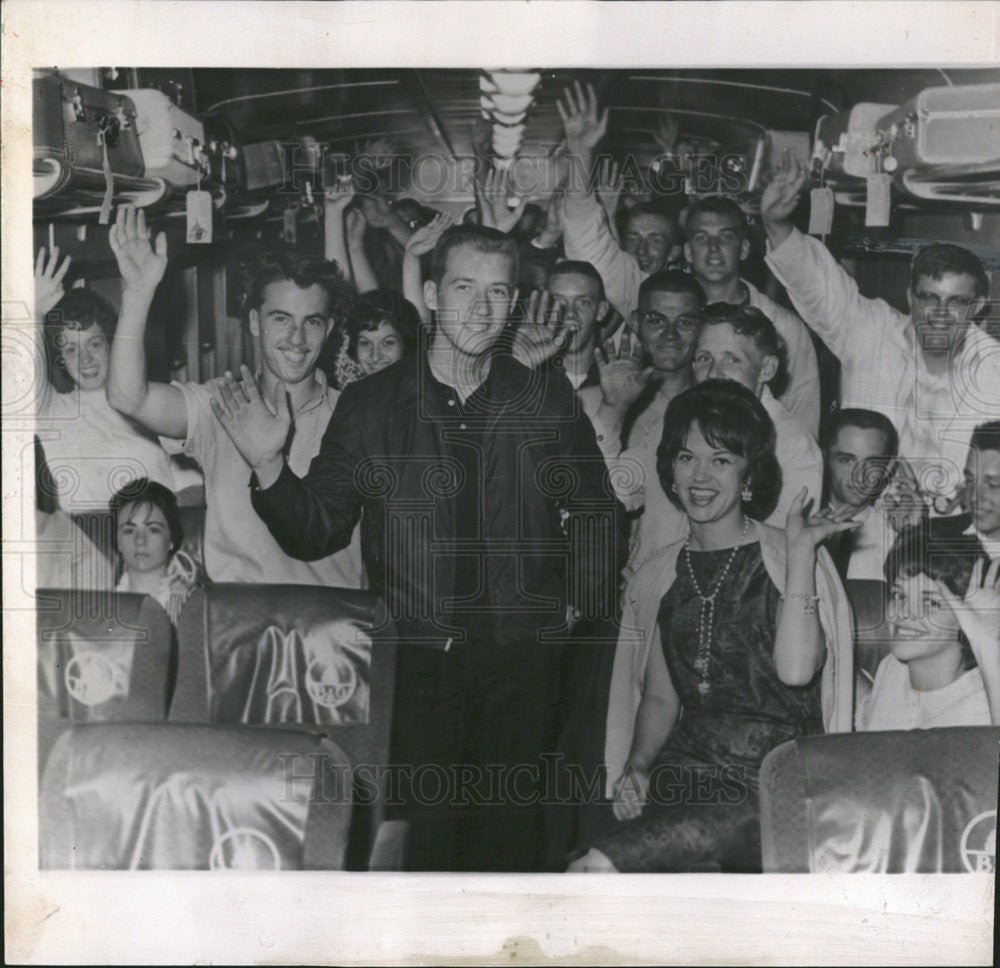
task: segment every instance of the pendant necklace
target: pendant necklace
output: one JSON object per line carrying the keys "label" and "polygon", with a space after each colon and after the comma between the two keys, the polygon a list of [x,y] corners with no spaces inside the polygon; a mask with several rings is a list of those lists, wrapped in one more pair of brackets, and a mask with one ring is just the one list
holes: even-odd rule
{"label": "pendant necklace", "polygon": [[690,556],[690,534],[684,545],[685,560],[690,577],[701,603],[699,614],[698,639],[698,648],[694,665],[700,677],[698,684],[699,693],[703,697],[707,696],[710,688],[708,676],[712,634],[714,623],[715,599],[734,561],[736,554],[745,541],[749,529],[750,519],[745,517],[739,541],[730,554],[710,593],[706,595],[702,590],[695,575]]}

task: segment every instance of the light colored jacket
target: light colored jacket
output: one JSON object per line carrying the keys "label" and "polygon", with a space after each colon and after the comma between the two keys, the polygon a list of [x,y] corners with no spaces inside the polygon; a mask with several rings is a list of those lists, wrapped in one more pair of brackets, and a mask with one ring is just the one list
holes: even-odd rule
{"label": "light colored jacket", "polygon": [[[605,754],[608,796],[624,768],[630,751],[650,650],[661,647],[657,635],[657,616],[661,600],[675,580],[677,560],[687,536],[686,532],[680,539],[660,550],[638,570],[625,589],[621,629],[614,659],[607,716]],[[818,617],[826,640],[827,656],[822,672],[821,696],[824,728],[828,732],[848,732],[852,729],[853,707],[853,645],[852,618],[848,600],[826,549],[820,548],[817,553],[816,586],[819,598]],[[784,531],[754,521],[766,571],[780,593],[784,591],[786,559]]]}

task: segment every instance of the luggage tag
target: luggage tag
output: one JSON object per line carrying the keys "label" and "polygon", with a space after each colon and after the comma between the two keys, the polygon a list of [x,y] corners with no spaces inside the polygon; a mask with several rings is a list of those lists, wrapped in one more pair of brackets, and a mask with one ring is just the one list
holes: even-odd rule
{"label": "luggage tag", "polygon": [[866,176],[867,189],[866,194],[866,212],[865,223],[866,227],[885,227],[890,225],[891,199],[891,176],[883,171],[875,174],[870,174]]}
{"label": "luggage tag", "polygon": [[827,187],[811,188],[810,195],[810,210],[808,234],[824,237],[831,233],[833,222],[835,200],[833,190]]}
{"label": "luggage tag", "polygon": [[186,199],[186,241],[190,244],[208,244],[212,242],[213,214],[212,196],[209,192],[200,190],[200,178],[198,188],[187,192]]}

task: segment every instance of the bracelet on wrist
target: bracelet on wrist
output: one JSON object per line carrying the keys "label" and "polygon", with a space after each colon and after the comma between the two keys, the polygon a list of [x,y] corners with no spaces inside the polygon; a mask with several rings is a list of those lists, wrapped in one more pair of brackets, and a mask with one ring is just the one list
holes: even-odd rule
{"label": "bracelet on wrist", "polygon": [[819,595],[811,595],[804,593],[797,593],[793,592],[780,595],[782,602],[791,599],[800,599],[803,603],[803,610],[806,615],[815,615],[817,612],[817,607],[819,600]]}

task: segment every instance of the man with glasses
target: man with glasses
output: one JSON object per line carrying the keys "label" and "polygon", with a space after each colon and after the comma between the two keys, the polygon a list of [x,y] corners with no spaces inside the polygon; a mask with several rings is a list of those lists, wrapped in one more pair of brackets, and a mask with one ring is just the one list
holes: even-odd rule
{"label": "man with glasses", "polygon": [[908,297],[910,312],[907,316],[881,300],[862,297],[855,282],[820,242],[795,229],[791,219],[810,174],[804,165],[788,153],[780,171],[764,191],[761,201],[761,214],[768,237],[768,263],[802,317],[842,362],[841,405],[875,410],[888,416],[899,430],[900,454],[911,464],[922,489],[939,515],[955,509],[970,434],[975,424],[1000,412],[1000,344],[974,323],[985,304],[989,289],[986,271],[973,253],[953,244],[931,244],[922,249],[913,260]]}

